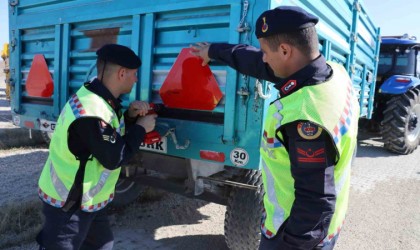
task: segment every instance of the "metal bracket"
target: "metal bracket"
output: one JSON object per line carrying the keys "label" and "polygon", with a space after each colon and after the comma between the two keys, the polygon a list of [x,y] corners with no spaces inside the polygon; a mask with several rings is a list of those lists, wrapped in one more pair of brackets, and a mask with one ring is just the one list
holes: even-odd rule
{"label": "metal bracket", "polygon": [[262,86],[263,86],[261,82],[257,79],[256,81],[255,90],[255,98],[253,99],[257,99],[259,97],[265,100],[265,99],[269,99],[271,96],[271,92],[270,94],[271,88],[268,84],[267,89],[267,94],[264,94],[263,91]]}
{"label": "metal bracket", "polygon": [[178,141],[175,132],[175,128],[170,128],[163,137],[171,136],[172,139],[175,145],[175,148],[178,149],[184,150],[188,148],[190,143],[190,140],[187,139],[182,147],[180,144],[179,146]]}

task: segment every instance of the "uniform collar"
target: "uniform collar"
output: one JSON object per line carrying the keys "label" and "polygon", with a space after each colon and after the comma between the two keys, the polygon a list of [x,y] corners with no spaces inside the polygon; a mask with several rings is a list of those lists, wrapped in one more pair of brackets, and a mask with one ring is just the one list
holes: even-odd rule
{"label": "uniform collar", "polygon": [[326,64],[326,59],[321,55],[315,59],[309,64],[300,70],[296,72],[287,78],[281,79],[274,87],[279,90],[280,97],[285,97],[295,92],[301,88],[306,86],[315,85],[326,81],[331,75],[331,67]]}
{"label": "uniform collar", "polygon": [[111,93],[103,84],[99,79],[95,78],[94,80],[90,82],[86,82],[84,85],[87,89],[101,97],[111,106],[118,116],[120,116],[121,108],[122,108],[121,104],[121,100],[119,98],[115,98]]}

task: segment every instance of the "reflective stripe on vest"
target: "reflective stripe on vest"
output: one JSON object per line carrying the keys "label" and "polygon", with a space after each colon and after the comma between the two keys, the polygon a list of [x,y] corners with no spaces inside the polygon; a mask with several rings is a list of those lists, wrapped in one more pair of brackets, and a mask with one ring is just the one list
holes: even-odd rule
{"label": "reflective stripe on vest", "polygon": [[[64,143],[68,140],[68,129],[75,120],[82,117],[91,117],[101,119],[110,125],[119,135],[124,135],[125,129],[124,119],[119,120],[113,109],[103,99],[82,86],[76,94],[72,95],[60,114],[57,124],[56,130],[51,141],[50,148],[50,154],[42,172],[39,182],[39,194],[41,199],[47,203],[56,207],[62,207],[67,199],[70,188],[80,166],[80,163],[69,150],[68,146]],[[95,157],[87,162],[86,169],[91,171],[86,171],[83,182],[83,191],[80,208],[84,211],[89,212],[95,212],[105,207],[114,198],[115,186],[120,172],[120,168],[113,170],[106,169]],[[124,148],[120,153],[120,163],[123,156]]]}
{"label": "reflective stripe on vest", "polygon": [[261,155],[261,167],[264,183],[265,195],[264,199],[265,213],[263,217],[261,229],[263,234],[268,238],[274,237],[278,230],[290,214],[295,198],[294,181],[291,171],[291,165],[288,152],[282,144],[283,136],[280,127],[299,120],[308,120],[323,127],[331,136],[337,149],[338,155],[338,161],[334,169],[335,192],[337,197],[336,204],[336,209],[332,217],[326,240],[332,238],[341,227],[347,208],[351,168],[350,168],[353,150],[357,142],[357,135],[358,103],[352,88],[352,83],[343,67],[333,63],[329,63],[333,70],[333,77],[322,84],[310,86],[298,90],[295,94],[276,100],[269,106],[266,117],[260,151]]}
{"label": "reflective stripe on vest", "polygon": [[69,193],[69,191],[59,177],[58,177],[52,162],[50,160],[50,174],[52,182],[56,191],[61,198],[62,201],[66,201]]}
{"label": "reflective stripe on vest", "polygon": [[346,105],[339,120],[339,122],[333,130],[333,139],[335,143],[338,143],[341,138],[348,130],[351,124],[353,114],[352,113],[352,104],[351,100],[353,93],[351,83],[350,81],[348,85],[347,83],[347,88]]}
{"label": "reflective stripe on vest", "polygon": [[[272,175],[264,161],[262,161],[262,165],[264,169],[266,176],[266,183],[264,183],[267,187],[267,192],[266,194],[269,200],[274,206],[273,221],[273,225],[277,228],[279,228],[284,221],[284,210],[279,205],[278,199],[277,198],[275,185],[273,176]],[[265,234],[267,238],[271,238],[275,236],[273,233],[268,230],[265,226],[264,221],[263,222],[261,226],[261,230],[266,233]]]}
{"label": "reflective stripe on vest", "polygon": [[70,98],[69,103],[72,109],[73,113],[76,118],[76,119],[85,115],[86,115],[86,111],[84,110],[83,106],[80,102],[77,95],[75,94]]}
{"label": "reflective stripe on vest", "polygon": [[104,170],[101,174],[100,180],[99,181],[96,186],[95,186],[88,191],[87,193],[83,194],[82,203],[82,204],[85,203],[90,200],[97,194],[100,192],[108,178],[111,172],[110,170]]}
{"label": "reflective stripe on vest", "polygon": [[[63,205],[67,199],[69,191],[65,186],[58,176],[51,161],[50,163],[50,174],[52,182],[56,191],[61,198],[61,200],[55,199],[47,195],[39,188],[39,195],[41,199],[50,204],[53,204],[53,206],[57,206],[61,204]],[[100,180],[95,187],[91,188],[88,192],[84,193],[82,197],[82,204],[92,199],[95,195],[99,193],[105,184],[110,174],[111,170],[104,170],[101,175]],[[81,210],[90,211],[95,211],[100,209],[93,210],[96,208],[101,208],[113,199],[114,194],[111,194],[109,201],[103,202],[98,204],[83,208],[83,205]]]}

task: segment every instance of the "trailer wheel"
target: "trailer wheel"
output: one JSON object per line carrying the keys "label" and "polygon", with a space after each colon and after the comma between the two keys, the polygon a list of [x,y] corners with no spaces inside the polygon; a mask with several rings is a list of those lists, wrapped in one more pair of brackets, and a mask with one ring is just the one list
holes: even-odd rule
{"label": "trailer wheel", "polygon": [[114,200],[109,204],[113,208],[122,208],[132,203],[138,199],[145,191],[146,187],[140,184],[132,179],[125,177],[126,171],[128,171],[130,176],[137,175],[136,165],[127,165],[122,167],[120,177],[116,185],[115,189],[115,193]]}
{"label": "trailer wheel", "polygon": [[115,192],[115,196],[113,200],[109,205],[113,208],[121,208],[126,206],[132,203],[138,199],[141,196],[145,189],[145,187],[139,184],[139,183],[129,179],[124,179],[120,178],[117,183],[116,185]]}
{"label": "trailer wheel", "polygon": [[52,135],[54,133],[50,132],[46,132],[42,131],[41,134],[44,141],[47,145],[49,145],[51,141]]}
{"label": "trailer wheel", "polygon": [[261,233],[260,228],[261,219],[263,208],[263,198],[264,190],[263,188],[261,172],[256,170],[246,170],[239,177],[237,181],[247,184],[258,186],[258,191],[237,187],[233,187],[230,193],[226,210],[224,228],[225,240],[229,249],[248,250],[258,249],[260,242]]}
{"label": "trailer wheel", "polygon": [[384,141],[384,145],[387,150],[400,154],[410,154],[416,149],[420,142],[420,89],[415,88],[402,95],[394,97],[387,102],[387,107],[384,112],[384,116],[382,136]]}

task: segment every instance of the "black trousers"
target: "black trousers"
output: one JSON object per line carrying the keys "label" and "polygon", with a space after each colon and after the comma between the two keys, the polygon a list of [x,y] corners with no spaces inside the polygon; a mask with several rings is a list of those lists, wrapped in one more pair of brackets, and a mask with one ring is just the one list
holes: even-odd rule
{"label": "black trousers", "polygon": [[[279,235],[274,236],[272,239],[267,239],[262,233],[261,236],[261,240],[259,248],[259,250],[287,250],[283,247],[279,247],[279,241],[280,237],[276,237]],[[339,234],[336,234],[330,241],[323,244],[315,247],[313,250],[332,250],[338,238]],[[286,249],[292,249],[294,250],[297,249],[304,249],[306,248],[298,247],[290,247]]]}
{"label": "black trousers", "polygon": [[62,250],[85,249],[102,249],[100,250],[112,249],[114,241],[113,236],[105,209],[100,210],[92,213],[84,212],[79,209],[72,211],[64,212],[60,209],[44,203],[43,208],[43,213],[45,217],[45,222],[41,231],[37,237],[37,241],[40,245],[40,249],[53,250],[58,249]]}

